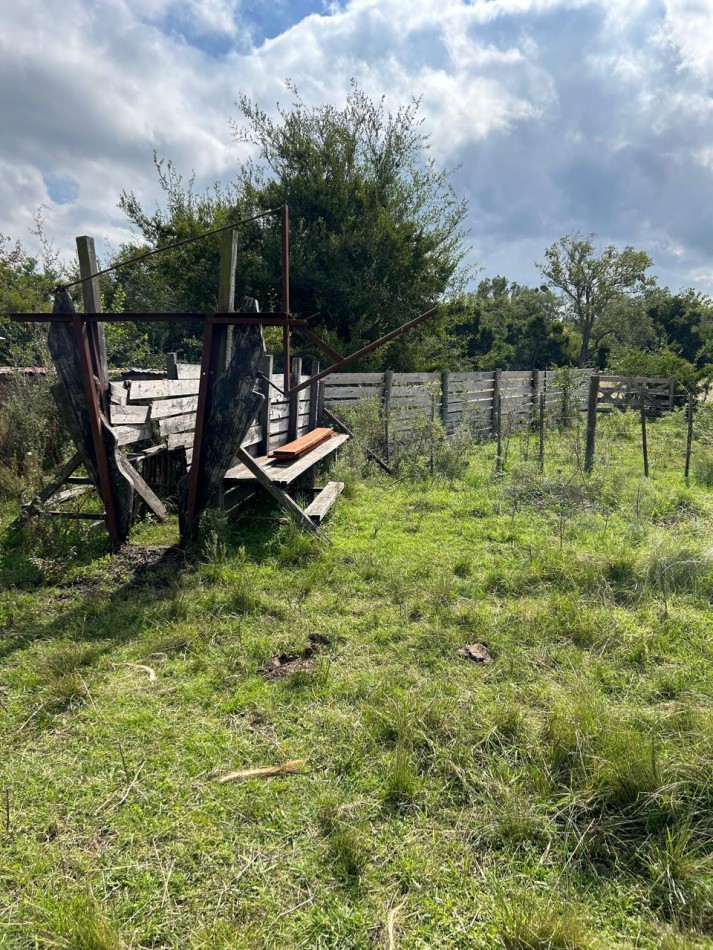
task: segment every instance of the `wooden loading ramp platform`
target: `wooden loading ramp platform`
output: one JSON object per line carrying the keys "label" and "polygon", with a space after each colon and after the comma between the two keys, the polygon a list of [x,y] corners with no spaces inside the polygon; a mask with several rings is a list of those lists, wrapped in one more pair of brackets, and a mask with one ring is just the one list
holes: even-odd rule
{"label": "wooden loading ramp platform", "polygon": [[[294,461],[285,461],[266,455],[255,457],[254,461],[274,485],[289,485],[314,465],[334,452],[350,438],[345,434],[337,434]],[[242,462],[228,470],[225,476],[225,481],[255,483],[259,479]]]}

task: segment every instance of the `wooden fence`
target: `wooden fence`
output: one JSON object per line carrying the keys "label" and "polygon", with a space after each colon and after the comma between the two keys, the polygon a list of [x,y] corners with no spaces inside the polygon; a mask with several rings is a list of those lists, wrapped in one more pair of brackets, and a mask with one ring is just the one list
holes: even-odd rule
{"label": "wooden fence", "polygon": [[[266,402],[242,445],[254,456],[262,456],[319,425],[322,405],[326,405],[337,414],[372,401],[386,421],[389,441],[402,441],[426,419],[440,420],[450,436],[463,426],[472,435],[485,439],[493,434],[499,397],[503,428],[512,429],[531,422],[543,395],[547,417],[561,419],[586,409],[591,370],[394,373],[336,373],[300,392],[296,400],[287,400],[279,391],[284,383],[282,374],[273,374],[271,357],[265,368],[266,379],[259,381]],[[184,447],[190,465],[200,371],[200,365],[178,363],[170,353],[166,373],[130,373],[111,384],[112,420],[121,444],[131,444],[148,439],[173,449]],[[659,378],[600,376],[598,409],[638,408],[643,391],[648,414],[657,413],[673,407],[673,379]],[[318,370],[315,361],[292,360],[292,381],[295,386]]]}
{"label": "wooden fence", "polygon": [[[475,436],[490,438],[495,424],[497,403],[499,396],[503,423],[510,429],[530,422],[544,393],[545,411],[551,417],[567,418],[571,413],[586,410],[589,381],[593,371],[589,369],[516,371],[417,373],[336,373],[324,380],[324,400],[339,416],[339,408],[355,408],[363,399],[377,400],[395,435],[412,430],[416,419],[424,416],[440,420],[449,436],[463,425]],[[674,379],[656,378],[600,376],[599,409],[637,407],[643,390],[648,412],[657,413],[673,408]]]}

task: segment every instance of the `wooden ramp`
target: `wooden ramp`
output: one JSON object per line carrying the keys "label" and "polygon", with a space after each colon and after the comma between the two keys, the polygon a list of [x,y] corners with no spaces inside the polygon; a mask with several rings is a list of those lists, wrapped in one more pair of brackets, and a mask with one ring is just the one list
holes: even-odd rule
{"label": "wooden ramp", "polygon": [[[350,438],[344,434],[335,435],[318,445],[310,451],[294,461],[281,459],[263,455],[253,459],[255,463],[272,483],[282,486],[289,485],[320,461],[333,453]],[[258,481],[253,471],[247,468],[245,464],[241,463],[228,470],[225,476],[225,481],[236,482],[254,482]]]}

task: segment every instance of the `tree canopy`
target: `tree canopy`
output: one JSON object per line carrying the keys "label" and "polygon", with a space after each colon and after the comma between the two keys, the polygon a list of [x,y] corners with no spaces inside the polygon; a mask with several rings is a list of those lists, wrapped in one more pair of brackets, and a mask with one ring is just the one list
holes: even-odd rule
{"label": "tree canopy", "polygon": [[[147,244],[154,247],[288,203],[290,210],[291,272],[291,311],[313,316],[326,337],[346,351],[365,344],[462,288],[466,206],[451,187],[449,171],[439,169],[429,153],[416,101],[391,113],[354,85],[344,107],[306,105],[292,86],[293,103],[273,118],[244,96],[239,100],[240,120],[232,126],[236,140],[253,144],[257,157],[239,166],[233,185],[197,194],[192,180],[185,182],[170,163],[156,162],[167,199],[166,208],[147,215],[134,195],[125,192],[120,204]],[[129,308],[209,309],[215,304],[218,245],[217,240],[156,258],[153,264],[121,272],[118,282]],[[280,286],[279,219],[267,218],[241,227],[236,293],[257,297],[264,309],[278,309]],[[400,366],[417,369],[436,358],[444,339],[444,318],[395,344]],[[136,249],[128,246],[121,254],[128,255]]]}
{"label": "tree canopy", "polygon": [[537,265],[548,285],[561,292],[566,314],[581,335],[578,366],[585,366],[607,335],[611,334],[618,324],[605,319],[614,305],[631,295],[642,295],[652,284],[645,271],[653,264],[649,255],[628,245],[622,250],[611,244],[597,254],[594,234],[583,237],[577,232],[562,237],[545,250],[545,260]]}

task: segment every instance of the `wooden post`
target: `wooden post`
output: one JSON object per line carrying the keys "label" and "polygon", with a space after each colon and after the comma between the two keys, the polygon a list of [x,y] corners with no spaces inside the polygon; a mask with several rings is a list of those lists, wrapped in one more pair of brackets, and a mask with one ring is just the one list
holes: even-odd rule
{"label": "wooden post", "polygon": [[[238,242],[238,235],[234,229],[223,233],[221,242],[219,279],[217,303],[217,312],[222,313],[229,313],[234,312],[235,288]],[[214,331],[214,345],[216,349],[216,378],[222,375],[232,355],[233,326],[215,326]]]}
{"label": "wooden post", "polygon": [[693,408],[694,404],[693,393],[689,391],[687,399],[687,437],[684,475],[686,485],[689,485],[690,463],[692,450],[693,428]]}
{"label": "wooden post", "polygon": [[441,421],[446,435],[448,435],[449,392],[449,381],[450,375],[449,371],[443,371],[441,375]]}
{"label": "wooden post", "polygon": [[646,410],[645,388],[642,386],[640,390],[639,400],[640,406],[641,427],[642,435],[642,451],[645,477],[649,478],[649,467],[646,424]]}
{"label": "wooden post", "polygon": [[178,352],[170,352],[166,354],[166,373],[167,379],[171,379],[174,380],[178,378],[178,372],[177,368],[178,362]]}
{"label": "wooden post", "polygon": [[498,429],[497,420],[500,392],[501,376],[501,369],[495,369],[494,374],[491,413],[491,440]]}
{"label": "wooden post", "polygon": [[384,422],[384,453],[386,461],[389,461],[390,423],[390,414],[391,396],[393,381],[393,370],[387,370],[384,374],[384,387],[383,400]]}
{"label": "wooden post", "polygon": [[[87,236],[77,236],[76,241],[82,285],[84,313],[101,313],[102,309],[99,280],[96,276],[98,269],[94,238]],[[86,330],[89,347],[93,373],[99,381],[99,404],[107,419],[109,418],[109,394],[108,371],[105,331],[103,323],[87,323]]]}
{"label": "wooden post", "polygon": [[599,374],[593,373],[590,378],[589,385],[587,412],[586,446],[585,453],[584,471],[588,473],[592,471],[594,464],[597,412],[597,405],[599,390]]}
{"label": "wooden post", "polygon": [[[221,313],[234,311],[236,267],[237,263],[238,235],[235,230],[223,232],[221,241],[220,264],[217,304],[217,311]],[[232,350],[234,327],[221,325],[214,327],[213,333],[214,361],[214,370],[209,386],[214,386],[217,379],[222,376],[232,355]],[[222,481],[216,491],[218,507],[222,512],[225,508],[224,487]],[[206,406],[209,410],[210,400]]]}
{"label": "wooden post", "polygon": [[259,390],[265,398],[259,414],[259,421],[262,427],[262,437],[259,447],[258,454],[263,455],[268,455],[271,449],[270,438],[272,395],[273,389],[268,380],[271,381],[273,373],[273,356],[270,355],[265,358],[261,371],[266,378],[259,381]]}
{"label": "wooden post", "polygon": [[[299,426],[299,414],[300,394],[297,392],[292,392],[289,397],[288,442],[297,439]],[[294,389],[299,385],[302,372],[302,359],[295,356],[292,360],[290,389]]]}
{"label": "wooden post", "polygon": [[496,436],[497,440],[496,447],[496,474],[501,474],[503,469],[502,446],[502,396],[498,390],[496,401],[496,417],[495,421],[496,427]]}
{"label": "wooden post", "polygon": [[324,382],[321,380],[317,380],[318,391],[317,400],[317,424],[321,425],[325,416],[326,411],[325,406],[325,393]]}
{"label": "wooden post", "polygon": [[545,427],[545,394],[544,390],[539,393],[539,470],[542,474],[544,470],[544,465],[545,449],[544,445]]}
{"label": "wooden post", "polygon": [[541,372],[534,368],[532,372],[531,395],[532,412],[531,417],[533,421],[533,424],[537,416],[539,409],[539,396],[541,385]]}
{"label": "wooden post", "polygon": [[[282,307],[285,314],[289,315],[290,311],[289,264],[289,206],[283,205],[281,213],[281,265],[282,287]],[[284,383],[283,388],[286,395],[289,391],[290,385],[290,364],[291,360],[290,345],[290,329],[286,325],[283,330],[283,343]]]}
{"label": "wooden post", "polygon": [[[319,395],[320,381],[313,381],[310,387],[309,394],[309,429],[310,431],[317,427],[320,409],[319,406]],[[308,363],[307,373],[311,376],[318,375],[320,366],[318,359],[311,358]]]}

